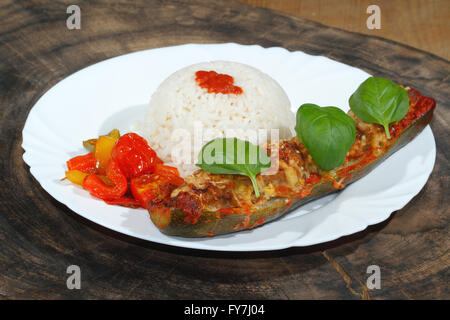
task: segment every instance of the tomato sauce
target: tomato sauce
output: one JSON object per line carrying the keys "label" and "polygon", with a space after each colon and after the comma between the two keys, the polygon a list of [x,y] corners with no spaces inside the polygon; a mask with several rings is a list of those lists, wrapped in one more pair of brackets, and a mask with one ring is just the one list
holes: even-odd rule
{"label": "tomato sauce", "polygon": [[357,169],[362,167],[377,159],[377,158],[374,154],[370,153],[363,158],[358,162],[354,164],[339,170],[337,173],[339,176],[346,177],[346,178],[351,176],[350,172],[357,170]]}
{"label": "tomato sauce", "polygon": [[309,195],[311,192],[313,188],[313,185],[307,185],[309,186],[305,186],[303,190],[298,194],[297,195],[298,198],[303,198]]}
{"label": "tomato sauce", "polygon": [[404,129],[409,126],[412,121],[417,119],[424,114],[429,110],[435,106],[435,100],[431,98],[422,96],[417,90],[411,88],[408,92],[409,100],[410,98],[410,104],[408,112],[404,118],[393,125],[390,126],[390,133],[393,138],[401,134]]}
{"label": "tomato sauce", "polygon": [[231,207],[229,208],[221,208],[217,210],[218,213],[222,213],[229,214],[235,213],[235,208],[231,208]]}
{"label": "tomato sauce", "polygon": [[293,194],[293,190],[290,188],[286,186],[282,185],[275,187],[275,192],[277,196],[285,197],[289,197],[289,195]]}
{"label": "tomato sauce", "polygon": [[307,179],[305,181],[306,184],[314,184],[318,183],[321,179],[321,178],[318,174],[314,173],[311,173]]}
{"label": "tomato sauce", "polygon": [[251,225],[247,228],[249,229],[252,229],[263,224],[265,220],[262,216],[261,218],[260,218]]}
{"label": "tomato sauce", "polygon": [[225,74],[220,74],[214,71],[197,71],[195,75],[196,75],[196,79],[195,79],[197,83],[200,87],[206,89],[210,93],[234,94],[238,95],[243,93],[242,88],[234,85],[234,79],[232,76]]}
{"label": "tomato sauce", "polygon": [[[240,214],[244,214],[251,215],[252,213],[251,208],[252,210],[252,206],[248,204],[244,203],[243,202],[242,207],[237,208],[235,207],[223,208],[217,209],[217,213],[221,214],[220,215],[220,218],[234,213]],[[215,216],[218,218],[219,218],[219,216]]]}

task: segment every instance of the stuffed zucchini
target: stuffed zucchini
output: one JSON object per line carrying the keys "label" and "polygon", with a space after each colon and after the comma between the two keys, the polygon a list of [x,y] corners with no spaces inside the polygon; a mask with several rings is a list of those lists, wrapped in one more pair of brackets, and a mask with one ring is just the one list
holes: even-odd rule
{"label": "stuffed zucchini", "polygon": [[409,100],[409,106],[406,115],[400,120],[384,126],[379,124],[364,122],[351,111],[347,114],[354,120],[356,130],[354,142],[346,154],[344,163],[331,170],[322,170],[315,162],[304,145],[297,137],[272,143],[265,147],[269,156],[276,143],[278,147],[278,173],[271,175],[257,174],[256,181],[261,195],[256,198],[253,184],[246,176],[229,174],[213,174],[200,169],[186,179],[184,184],[178,187],[166,185],[159,190],[159,196],[150,201],[148,209],[152,222],[166,235],[187,237],[201,237],[219,235],[256,227],[273,220],[310,201],[339,190],[366,175],[385,159],[401,148],[419,134],[430,121],[435,107],[435,101],[431,98],[422,96],[416,89],[406,88]]}

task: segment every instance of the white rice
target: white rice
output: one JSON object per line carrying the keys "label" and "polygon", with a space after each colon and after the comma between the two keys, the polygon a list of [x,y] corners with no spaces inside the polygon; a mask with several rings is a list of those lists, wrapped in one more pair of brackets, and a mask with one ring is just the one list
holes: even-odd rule
{"label": "white rice", "polygon": [[[184,178],[199,168],[195,166],[198,153],[203,145],[215,137],[232,136],[260,144],[270,139],[270,129],[279,129],[279,139],[290,138],[294,134],[295,116],[290,109],[290,102],[285,92],[275,80],[255,68],[240,63],[223,61],[214,61],[191,65],[176,72],[163,81],[151,98],[148,110],[144,120],[140,127],[140,131],[162,160],[177,167]],[[238,95],[234,94],[208,93],[206,89],[200,87],[195,80],[195,73],[200,70],[209,71],[214,71],[232,76],[235,84],[243,89],[243,93]],[[248,135],[249,129],[254,130],[263,129],[268,130],[268,136],[259,137],[258,142]],[[201,143],[194,143],[194,137],[199,137],[200,127],[202,131]],[[225,132],[231,129],[236,132]]]}

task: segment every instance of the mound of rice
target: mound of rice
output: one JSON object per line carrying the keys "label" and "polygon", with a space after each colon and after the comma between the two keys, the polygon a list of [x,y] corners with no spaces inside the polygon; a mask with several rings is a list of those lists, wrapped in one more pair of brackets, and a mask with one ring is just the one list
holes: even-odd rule
{"label": "mound of rice", "polygon": [[[184,178],[199,168],[195,166],[198,153],[203,145],[215,137],[234,137],[260,144],[271,139],[270,129],[278,129],[280,139],[293,137],[296,117],[290,109],[290,102],[285,92],[275,80],[255,68],[239,63],[223,61],[213,61],[191,65],[176,72],[163,81],[151,98],[148,110],[144,120],[140,127],[140,131],[162,160],[177,167]],[[195,73],[200,70],[211,71],[232,76],[234,80],[234,85],[243,88],[243,94],[235,94],[209,93],[197,84]],[[253,130],[264,129],[269,133],[265,136],[261,135],[256,142],[248,135],[249,129]],[[193,141],[201,135],[201,142]]]}

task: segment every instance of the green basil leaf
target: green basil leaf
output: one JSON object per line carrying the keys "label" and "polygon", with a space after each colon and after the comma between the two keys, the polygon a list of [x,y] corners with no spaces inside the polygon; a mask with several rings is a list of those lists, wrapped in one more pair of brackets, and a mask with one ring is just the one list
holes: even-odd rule
{"label": "green basil leaf", "polygon": [[390,138],[389,128],[389,124],[400,120],[404,118],[408,111],[409,105],[409,98],[406,90],[388,79],[375,77],[370,77],[362,83],[349,99],[349,105],[354,114],[364,122],[380,124],[384,127],[387,137]]}
{"label": "green basil leaf", "polygon": [[331,170],[342,164],[345,160],[346,154],[354,142],[356,137],[356,128],[353,119],[340,109],[336,107],[320,107],[314,104],[303,104],[297,111],[297,120],[295,128],[297,135],[302,142],[317,165],[324,170]]}
{"label": "green basil leaf", "polygon": [[235,138],[216,138],[204,145],[198,156],[199,163],[195,164],[205,171],[215,174],[236,174],[245,175],[250,178],[254,188],[256,197],[260,196],[259,190],[256,180],[256,175],[271,166],[271,160],[267,153],[258,146],[246,141]]}

